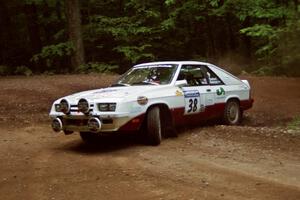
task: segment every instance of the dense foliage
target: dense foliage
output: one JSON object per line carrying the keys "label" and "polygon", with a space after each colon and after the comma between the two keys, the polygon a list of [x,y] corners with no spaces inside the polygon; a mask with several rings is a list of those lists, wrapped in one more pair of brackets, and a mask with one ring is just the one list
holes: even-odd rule
{"label": "dense foliage", "polygon": [[[204,60],[227,66],[230,71],[237,73],[242,71],[253,72],[260,75],[281,75],[300,76],[300,35],[299,0],[164,0],[160,1],[154,0],[78,0],[79,4],[67,4],[68,0],[14,0],[8,1],[0,0],[0,75],[9,74],[53,73],[86,72],[94,71],[99,72],[114,71],[123,72],[133,64],[147,61],[164,60]],[[65,11],[72,5],[79,6],[81,17],[81,29],[84,48],[85,64],[78,66],[72,66],[71,60],[72,56],[76,56],[76,46],[69,36],[68,22],[72,24],[71,16]]]}

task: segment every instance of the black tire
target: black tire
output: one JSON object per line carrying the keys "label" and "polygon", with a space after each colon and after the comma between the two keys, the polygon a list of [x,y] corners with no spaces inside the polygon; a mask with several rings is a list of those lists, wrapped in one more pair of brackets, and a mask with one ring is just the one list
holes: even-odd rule
{"label": "black tire", "polygon": [[94,133],[90,132],[80,132],[81,139],[85,142],[88,143],[92,143],[96,141],[97,137],[98,136]]}
{"label": "black tire", "polygon": [[229,100],[226,104],[223,117],[223,120],[226,125],[237,125],[241,122],[242,116],[242,112],[240,108],[239,101],[237,100]]}
{"label": "black tire", "polygon": [[147,142],[151,145],[156,146],[160,144],[162,139],[162,129],[160,115],[160,108],[156,106],[157,107],[153,107],[148,111],[147,118]]}

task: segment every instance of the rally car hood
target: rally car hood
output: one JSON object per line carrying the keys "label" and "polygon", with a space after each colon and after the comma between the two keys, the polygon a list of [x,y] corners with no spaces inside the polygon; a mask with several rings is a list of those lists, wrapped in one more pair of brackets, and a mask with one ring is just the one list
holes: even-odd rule
{"label": "rally car hood", "polygon": [[83,98],[88,100],[91,101],[102,99],[121,98],[125,98],[134,95],[143,95],[143,93],[150,91],[154,89],[156,90],[163,86],[131,86],[127,87],[112,87],[100,89],[86,91],[73,94],[64,98],[72,102],[78,101],[79,99]]}

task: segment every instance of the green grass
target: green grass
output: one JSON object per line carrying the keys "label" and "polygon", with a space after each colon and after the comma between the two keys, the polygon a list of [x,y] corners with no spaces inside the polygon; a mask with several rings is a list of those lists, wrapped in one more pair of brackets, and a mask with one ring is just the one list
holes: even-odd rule
{"label": "green grass", "polygon": [[292,121],[287,124],[287,126],[289,129],[296,130],[300,130],[300,116],[296,116]]}

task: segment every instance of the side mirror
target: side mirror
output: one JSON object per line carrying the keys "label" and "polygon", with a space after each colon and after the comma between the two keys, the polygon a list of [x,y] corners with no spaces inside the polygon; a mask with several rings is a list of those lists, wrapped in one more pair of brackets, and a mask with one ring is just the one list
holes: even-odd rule
{"label": "side mirror", "polygon": [[186,80],[178,80],[175,82],[175,86],[182,87],[189,85],[188,84]]}

